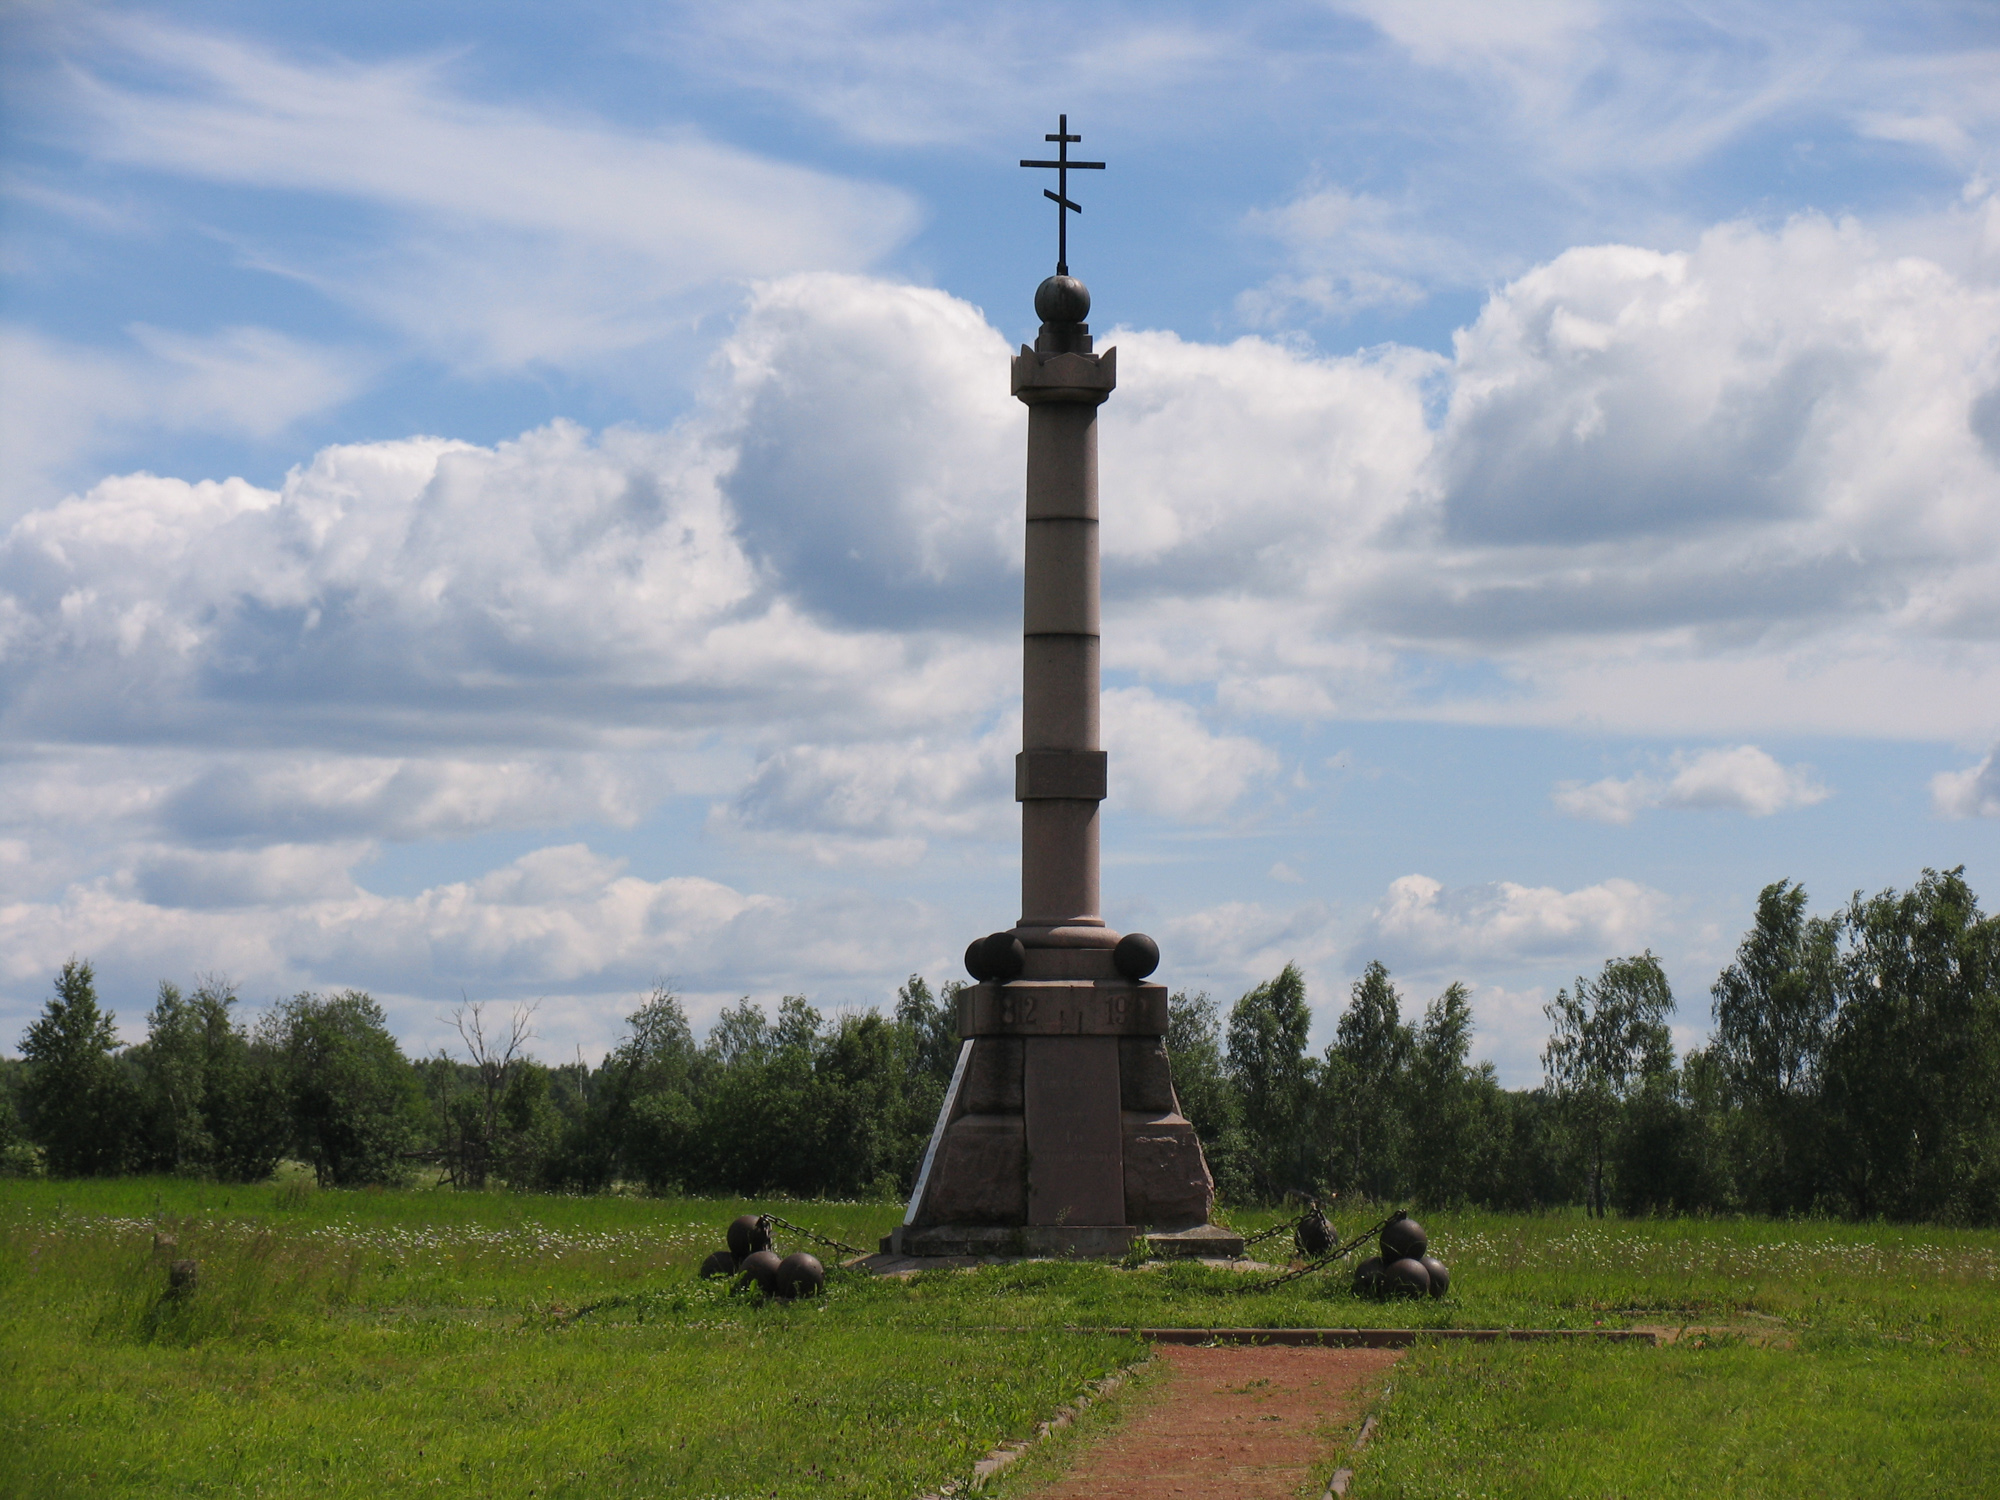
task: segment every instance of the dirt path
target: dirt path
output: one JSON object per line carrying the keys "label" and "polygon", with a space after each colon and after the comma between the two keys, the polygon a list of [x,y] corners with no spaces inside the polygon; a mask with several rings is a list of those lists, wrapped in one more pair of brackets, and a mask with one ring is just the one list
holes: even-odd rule
{"label": "dirt path", "polygon": [[1400,1358],[1398,1350],[1320,1348],[1159,1346],[1154,1355],[1168,1367],[1163,1379],[1136,1403],[1123,1426],[1081,1454],[1067,1476],[1036,1496],[1039,1500],[1204,1500],[1208,1497],[1294,1497],[1315,1461],[1324,1456],[1324,1426],[1356,1412],[1373,1380]]}

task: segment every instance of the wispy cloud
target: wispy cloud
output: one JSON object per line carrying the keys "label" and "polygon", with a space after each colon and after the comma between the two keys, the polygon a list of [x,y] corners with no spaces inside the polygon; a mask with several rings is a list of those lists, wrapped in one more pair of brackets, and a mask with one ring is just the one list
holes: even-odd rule
{"label": "wispy cloud", "polygon": [[123,15],[102,30],[99,47],[144,65],[145,83],[85,63],[73,71],[74,109],[99,160],[188,178],[350,200],[390,216],[388,233],[344,251],[251,235],[242,243],[264,268],[290,274],[376,316],[444,355],[481,367],[573,360],[648,343],[687,322],[703,292],[803,269],[861,269],[904,239],[917,223],[918,207],[903,191],[793,165],[711,139],[686,125],[643,133],[580,114],[482,102],[455,89],[448,59],[422,58],[376,63],[297,59],[230,37]]}

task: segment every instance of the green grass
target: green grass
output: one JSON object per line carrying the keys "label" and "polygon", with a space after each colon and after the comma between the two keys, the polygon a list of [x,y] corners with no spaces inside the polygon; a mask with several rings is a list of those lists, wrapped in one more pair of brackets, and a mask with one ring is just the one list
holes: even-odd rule
{"label": "green grass", "polygon": [[[823,1303],[765,1306],[691,1274],[736,1213],[768,1208],[866,1249],[896,1221],[894,1204],[761,1203],[418,1192],[320,1193],[301,1183],[247,1188],[130,1180],[99,1183],[0,1182],[0,1494],[75,1495],[906,1496],[964,1475],[999,1440],[1020,1437],[1094,1378],[1144,1356],[1115,1326],[1659,1326],[1737,1330],[1661,1350],[1531,1346],[1424,1349],[1399,1365],[1379,1436],[1359,1462],[1356,1494],[1951,1493],[1949,1473],[2000,1460],[1990,1378],[2000,1339],[2000,1234],[1882,1226],[1444,1215],[1425,1218],[1455,1280],[1444,1302],[1363,1304],[1327,1275],[1272,1291],[1231,1270],[1031,1264],[889,1282],[837,1274]],[[155,1232],[203,1265],[192,1297],[168,1300]]]}
{"label": "green grass", "polygon": [[1560,1348],[1548,1344],[1424,1349],[1399,1365],[1376,1437],[1364,1453],[1350,1494],[1360,1500],[1379,1497],[1770,1496],[1991,1496],[2000,1466],[2000,1399],[1990,1359],[1969,1358],[1965,1351],[1865,1339],[1809,1340],[1803,1348],[1785,1349],[1709,1340],[1656,1349],[1612,1345]]}

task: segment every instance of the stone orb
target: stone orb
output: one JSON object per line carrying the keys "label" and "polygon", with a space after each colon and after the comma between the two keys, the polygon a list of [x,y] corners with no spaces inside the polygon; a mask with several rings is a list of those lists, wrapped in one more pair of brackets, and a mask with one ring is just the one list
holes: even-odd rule
{"label": "stone orb", "polygon": [[1085,285],[1078,279],[1065,275],[1054,275],[1044,280],[1036,290],[1034,302],[1036,312],[1044,323],[1081,323],[1087,319],[1091,306],[1091,297]]}

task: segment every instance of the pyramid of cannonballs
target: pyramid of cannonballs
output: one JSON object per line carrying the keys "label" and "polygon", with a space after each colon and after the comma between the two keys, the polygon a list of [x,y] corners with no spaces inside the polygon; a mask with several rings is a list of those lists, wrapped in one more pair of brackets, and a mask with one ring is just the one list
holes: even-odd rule
{"label": "pyramid of cannonballs", "polygon": [[1370,1296],[1443,1297],[1449,1289],[1451,1275],[1445,1265],[1428,1254],[1428,1237],[1420,1224],[1403,1212],[1397,1212],[1385,1223],[1379,1239],[1380,1254],[1364,1260],[1355,1269],[1353,1287],[1356,1294]]}
{"label": "pyramid of cannonballs", "polygon": [[772,1247],[769,1225],[760,1215],[743,1215],[731,1223],[727,1231],[728,1249],[710,1253],[700,1268],[701,1277],[736,1276],[734,1290],[741,1291],[752,1285],[765,1295],[788,1299],[818,1295],[825,1287],[825,1272],[819,1259],[803,1250],[780,1258]]}

